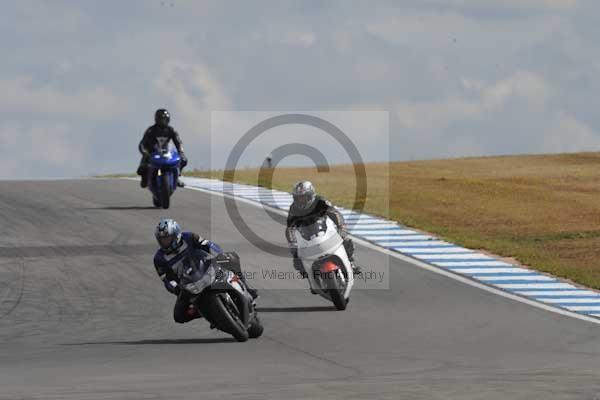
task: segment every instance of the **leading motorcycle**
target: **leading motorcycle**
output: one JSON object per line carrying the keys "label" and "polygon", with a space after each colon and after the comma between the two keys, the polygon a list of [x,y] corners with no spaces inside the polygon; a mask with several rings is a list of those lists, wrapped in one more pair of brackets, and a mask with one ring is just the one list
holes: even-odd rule
{"label": "leading motorcycle", "polygon": [[179,169],[181,159],[179,154],[176,149],[170,148],[158,148],[150,155],[150,164],[148,170],[148,189],[152,192],[153,198],[153,203],[155,207],[167,209],[170,207],[170,198],[176,189],[180,170]]}

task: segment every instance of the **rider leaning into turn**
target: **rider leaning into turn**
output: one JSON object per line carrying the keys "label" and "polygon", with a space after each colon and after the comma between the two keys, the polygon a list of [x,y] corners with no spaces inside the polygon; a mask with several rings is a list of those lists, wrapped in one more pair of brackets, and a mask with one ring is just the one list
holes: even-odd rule
{"label": "rider leaning into turn", "polygon": [[[138,146],[140,152],[142,156],[137,172],[141,177],[141,187],[145,188],[147,185],[147,172],[151,153],[158,148],[166,148],[170,140],[172,140],[181,158],[180,167],[180,172],[187,164],[187,159],[183,151],[182,142],[177,131],[169,125],[170,119],[170,113],[165,109],[158,109],[155,113],[155,124],[149,127],[145,132],[143,137]],[[183,186],[183,183],[178,179],[177,186]]]}
{"label": "rider leaning into turn", "polygon": [[[180,289],[178,271],[181,271],[188,266],[193,255],[189,250],[200,249],[211,255],[216,255],[222,253],[221,248],[215,243],[201,237],[195,233],[182,231],[178,223],[172,219],[161,219],[155,230],[155,236],[160,247],[155,253],[154,264],[157,273],[168,291],[178,296],[174,308],[174,320],[179,323],[185,323],[201,316],[196,309],[190,306],[190,296],[187,291]],[[257,290],[247,287],[253,298],[257,297]],[[243,275],[239,276],[245,282]]]}
{"label": "rider leaning into turn", "polygon": [[355,274],[361,274],[361,268],[354,265],[354,245],[352,239],[348,236],[343,216],[328,200],[317,194],[311,182],[307,181],[302,181],[295,184],[292,192],[293,198],[293,202],[289,210],[287,221],[286,238],[290,246],[290,250],[293,257],[293,265],[296,270],[306,276],[301,261],[297,255],[292,230],[294,226],[311,223],[318,218],[327,215],[337,225],[340,235],[343,239],[343,244]]}

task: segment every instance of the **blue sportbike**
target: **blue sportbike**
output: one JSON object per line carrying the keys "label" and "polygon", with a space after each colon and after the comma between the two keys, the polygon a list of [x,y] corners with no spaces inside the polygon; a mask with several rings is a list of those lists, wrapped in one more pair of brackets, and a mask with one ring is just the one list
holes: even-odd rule
{"label": "blue sportbike", "polygon": [[176,149],[170,148],[165,148],[153,152],[150,157],[150,162],[148,170],[148,188],[152,193],[154,206],[168,209],[170,205],[170,198],[176,189],[180,170],[180,156]]}

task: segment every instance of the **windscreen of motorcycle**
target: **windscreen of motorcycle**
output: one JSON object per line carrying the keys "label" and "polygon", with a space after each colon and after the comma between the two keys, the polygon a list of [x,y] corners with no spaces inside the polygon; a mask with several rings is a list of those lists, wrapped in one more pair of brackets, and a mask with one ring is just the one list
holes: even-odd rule
{"label": "windscreen of motorcycle", "polygon": [[163,149],[155,148],[155,151],[151,154],[151,158],[152,164],[159,165],[173,165],[179,162],[180,158],[179,153],[173,147],[168,147]]}
{"label": "windscreen of motorcycle", "polygon": [[190,276],[185,279],[182,279],[183,287],[189,292],[193,294],[199,294],[205,289],[210,286],[215,282],[216,274],[215,268],[211,265],[209,265],[203,274],[198,273],[194,273]]}
{"label": "windscreen of motorcycle", "polygon": [[297,232],[301,235],[304,240],[309,241],[313,239],[318,236],[323,236],[327,231],[327,222],[326,218],[319,218],[313,223],[308,225],[302,226],[302,225],[297,227]]}
{"label": "windscreen of motorcycle", "polygon": [[216,272],[212,262],[213,257],[207,252],[200,249],[189,249],[190,253],[191,253],[180,277],[180,281],[183,287],[189,292],[193,294],[199,294],[206,288],[212,285],[216,277]]}
{"label": "windscreen of motorcycle", "polygon": [[295,229],[297,250],[299,258],[315,258],[322,255],[333,254],[342,243],[343,241],[337,230],[335,223],[328,217],[318,218],[312,225],[300,226]]}
{"label": "windscreen of motorcycle", "polygon": [[212,256],[207,252],[200,249],[187,249],[189,256],[185,258],[182,266],[176,272],[182,283],[194,282],[202,279],[211,267],[211,262]]}

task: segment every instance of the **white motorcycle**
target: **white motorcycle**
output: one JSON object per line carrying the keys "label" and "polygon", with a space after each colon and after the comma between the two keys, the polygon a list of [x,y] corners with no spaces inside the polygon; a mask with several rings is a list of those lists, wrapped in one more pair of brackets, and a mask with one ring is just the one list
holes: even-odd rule
{"label": "white motorcycle", "polygon": [[323,216],[310,225],[294,226],[292,230],[297,248],[297,254],[308,277],[308,281],[312,292],[332,301],[338,310],[342,310],[346,308],[354,281],[353,270],[337,227],[333,220],[327,216]]}

